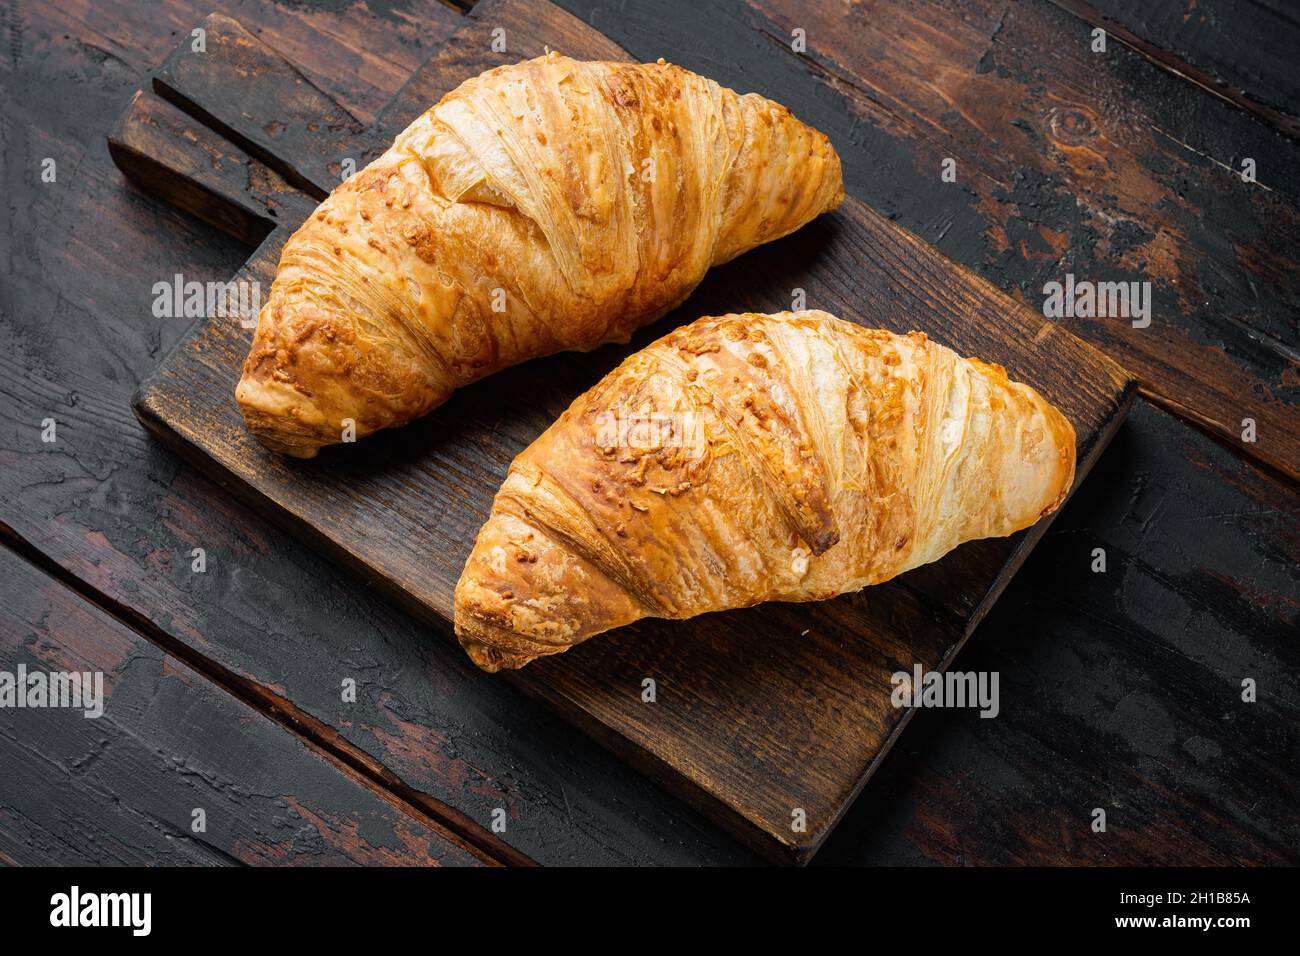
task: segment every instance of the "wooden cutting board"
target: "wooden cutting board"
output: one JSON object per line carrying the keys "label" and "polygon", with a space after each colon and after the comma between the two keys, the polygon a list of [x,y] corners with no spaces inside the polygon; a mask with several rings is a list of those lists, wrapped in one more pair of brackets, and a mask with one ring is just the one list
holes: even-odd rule
{"label": "wooden cutting board", "polygon": [[[421,423],[330,450],[307,464],[273,456],[246,432],[232,395],[252,332],[232,317],[202,318],[139,390],[134,411],[149,429],[201,469],[428,621],[450,641],[453,587],[510,461],[577,396],[632,351],[703,313],[787,310],[800,289],[808,307],[900,332],[918,328],[959,352],[1003,364],[1012,377],[1032,384],[1068,415],[1078,433],[1078,479],[1083,480],[1126,412],[1136,384],[1123,369],[850,196],[838,212],[712,272],[684,307],[638,335],[631,345],[537,360],[467,388]],[[768,605],[680,622],[642,622],[516,672],[482,679],[514,681],[773,860],[804,863],[816,852],[906,724],[911,712],[890,705],[892,672],[946,668],[1048,525],[1042,522],[1013,538],[969,543],[932,565],[865,592],[814,605]],[[236,279],[258,281],[267,294],[282,243],[352,164],[359,168],[384,149],[397,132],[459,82],[493,66],[556,49],[580,59],[628,59],[610,40],[551,4],[520,0],[481,0],[457,32],[405,86],[370,129],[363,126],[237,23],[216,15],[203,22],[205,51],[186,39],[154,77],[153,91],[140,91],[109,137],[111,154],[133,181],[258,247]],[[655,680],[656,701],[642,701],[646,678]]]}

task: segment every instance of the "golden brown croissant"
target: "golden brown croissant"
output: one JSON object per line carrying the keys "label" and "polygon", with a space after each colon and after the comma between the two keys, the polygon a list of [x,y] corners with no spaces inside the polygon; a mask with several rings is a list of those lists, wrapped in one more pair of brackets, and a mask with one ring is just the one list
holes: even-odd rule
{"label": "golden brown croissant", "polygon": [[1028,386],[1010,381],[1001,367],[962,357],[916,332],[904,336],[860,327],[822,312],[709,316],[677,330],[630,357],[585,394],[513,462],[455,590],[455,630],[473,661],[486,670],[517,667],[643,617],[681,618],[768,601],[818,601],[885,581],[972,539],[1009,535],[1056,509],[1073,485],[1075,432],[1064,416]]}
{"label": "golden brown croissant", "polygon": [[336,189],[286,244],[235,395],[250,429],[272,449],[304,458],[341,439],[349,419],[355,437],[412,421],[446,400],[454,389],[528,358],[626,340],[634,329],[665,314],[685,299],[711,266],[786,234],[839,204],[843,196],[839,158],[824,135],[798,122],[786,108],[754,94],[742,96],[676,66],[577,61],[553,54],[484,73],[462,84],[408,127],[385,154]]}

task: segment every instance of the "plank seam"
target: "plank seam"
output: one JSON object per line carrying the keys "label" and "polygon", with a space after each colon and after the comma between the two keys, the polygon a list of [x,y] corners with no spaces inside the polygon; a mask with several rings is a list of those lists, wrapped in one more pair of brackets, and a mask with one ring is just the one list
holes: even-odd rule
{"label": "plank seam", "polygon": [[306,175],[215,117],[196,103],[163,82],[158,76],[154,76],[151,85],[152,92],[226,140],[279,175],[290,185],[305,193],[318,203],[329,197],[330,191],[317,184]]}
{"label": "plank seam", "polygon": [[1144,383],[1139,385],[1139,393],[1150,402],[1191,427],[1226,450],[1238,460],[1287,488],[1300,489],[1300,475],[1291,473],[1269,459],[1254,453],[1242,447],[1240,442],[1234,442],[1231,437],[1233,429],[1201,413],[1172,397],[1153,390]]}
{"label": "plank seam", "polygon": [[1300,119],[1254,99],[1244,90],[1234,89],[1218,80],[1210,73],[1136,35],[1120,23],[1099,11],[1085,0],[1049,0],[1052,4],[1089,24],[1104,29],[1106,33],[1134,52],[1166,71],[1197,88],[1252,115],[1293,139],[1300,139]]}

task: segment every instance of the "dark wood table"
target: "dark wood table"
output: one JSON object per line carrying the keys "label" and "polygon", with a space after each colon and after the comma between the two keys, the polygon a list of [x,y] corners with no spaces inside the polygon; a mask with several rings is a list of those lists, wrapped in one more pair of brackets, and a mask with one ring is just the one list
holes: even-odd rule
{"label": "dark wood table", "polygon": [[[1142,392],[1119,435],[958,658],[958,668],[1000,672],[1001,712],[995,720],[964,710],[919,712],[815,863],[1227,864],[1300,862],[1300,508],[1300,70],[1300,23],[1282,4],[1013,0],[659,2],[560,0],[561,5],[643,60],[664,56],[733,87],[773,95],[835,140],[852,193],[1036,309],[1045,283],[1065,277],[1152,282],[1152,321],[1059,319],[1142,379]],[[188,325],[152,315],[153,284],[172,276],[223,281],[248,257],[248,247],[128,186],[109,158],[104,137],[135,91],[187,31],[214,9],[239,18],[360,119],[368,122],[466,14],[435,0],[366,4],[212,0],[12,2],[0,9],[4,207],[0,313],[0,669],[102,670],[114,705],[96,722],[73,712],[0,709],[0,863],[412,863],[685,864],[753,862],[747,850],[505,683],[479,674],[458,652],[314,552],[279,532],[146,436],[129,409],[131,394]],[[960,188],[937,188],[943,161],[955,159]],[[1092,830],[1094,808],[1106,810],[1106,832]]]}

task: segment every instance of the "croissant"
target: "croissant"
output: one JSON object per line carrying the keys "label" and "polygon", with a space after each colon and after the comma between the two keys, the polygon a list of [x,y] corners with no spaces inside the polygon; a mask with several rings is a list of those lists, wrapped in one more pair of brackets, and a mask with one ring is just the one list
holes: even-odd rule
{"label": "croissant", "polygon": [[460,85],[400,134],[387,152],[337,188],[284,246],[277,274],[259,320],[236,396],[250,430],[274,451],[311,458],[321,446],[410,422],[445,401],[456,388],[529,358],[618,341],[682,303],[710,267],[797,229],[844,198],[839,158],[825,136],[796,120],[786,108],[757,95],[741,95],[673,65],[582,62],[554,54],[489,71]]}
{"label": "croissant", "polygon": [[902,335],[863,328],[821,312],[709,316],[680,328],[633,355],[582,396],[513,462],[474,546],[455,593],[455,631],[475,664],[490,672],[561,652],[602,632],[648,617],[676,619],[764,602],[821,600],[885,581],[938,558],[965,540],[1013,534],[1058,508],[1074,482],[1075,434],[1068,420],[1032,388],[1009,380],[1002,367],[961,357],[918,332]]}

